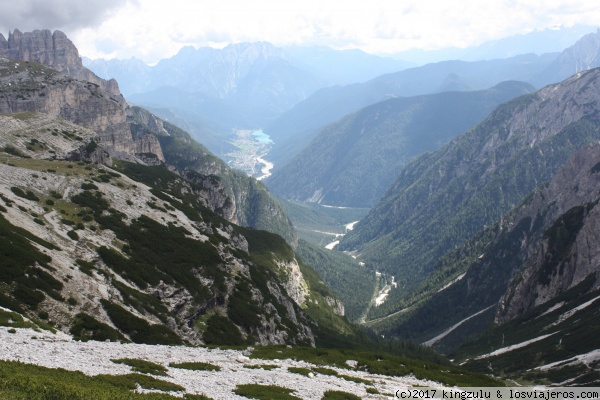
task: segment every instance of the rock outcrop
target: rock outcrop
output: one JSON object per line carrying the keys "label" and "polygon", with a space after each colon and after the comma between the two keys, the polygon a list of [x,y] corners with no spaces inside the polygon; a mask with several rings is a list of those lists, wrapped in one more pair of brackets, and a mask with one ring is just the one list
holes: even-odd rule
{"label": "rock outcrop", "polygon": [[345,308],[342,302],[338,299],[334,297],[327,296],[325,299],[327,303],[332,309],[335,314],[340,316],[344,316],[345,314]]}
{"label": "rock outcrop", "polygon": [[0,56],[15,60],[29,61],[36,62],[46,65],[75,79],[90,82],[100,86],[114,96],[120,96],[118,85],[114,79],[105,80],[98,77],[88,69],[84,67],[76,47],[62,31],[39,30],[23,33],[16,28],[9,36],[7,41],[0,33]]}
{"label": "rock outcrop", "polygon": [[280,267],[284,272],[287,279],[284,280],[284,287],[289,295],[299,307],[304,306],[309,293],[309,288],[300,270],[300,267],[295,259],[290,262],[281,264]]}
{"label": "rock outcrop", "polygon": [[[146,134],[134,139],[127,120],[129,106],[120,95],[113,95],[95,83],[74,79],[36,62],[24,61],[13,61],[5,59],[0,65],[0,89],[2,93],[0,100],[0,113],[13,113],[37,111],[69,121],[94,130],[99,143],[114,156],[127,159],[135,159],[135,155],[140,150],[149,148]],[[160,151],[160,146],[154,146],[153,151]],[[161,159],[162,153],[156,154]]]}

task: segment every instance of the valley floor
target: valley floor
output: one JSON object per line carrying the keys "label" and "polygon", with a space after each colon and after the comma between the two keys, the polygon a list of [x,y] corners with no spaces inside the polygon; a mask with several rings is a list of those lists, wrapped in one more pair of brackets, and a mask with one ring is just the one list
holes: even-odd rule
{"label": "valley floor", "polygon": [[[249,130],[234,130],[232,139],[229,143],[235,146],[237,150],[230,152],[225,155],[229,165],[261,180],[270,177],[274,164],[264,158],[268,155],[272,143],[268,136],[261,131]],[[255,134],[260,132],[260,137]]]}
{"label": "valley floor", "polygon": [[[430,381],[420,380],[410,376],[402,377],[393,377],[371,374],[364,372],[338,369],[341,373],[373,382],[372,386],[348,381],[336,376],[317,374],[312,378],[288,371],[290,367],[313,368],[313,365],[302,361],[284,360],[267,361],[246,358],[241,350],[226,350],[195,347],[132,344],[124,344],[113,342],[80,342],[63,333],[38,332],[31,329],[11,329],[0,326],[0,359],[74,371],[80,371],[90,376],[102,374],[124,375],[132,372],[128,365],[112,363],[111,359],[128,358],[141,359],[160,364],[168,368],[168,376],[158,378],[181,385],[191,394],[203,394],[214,399],[246,399],[232,393],[238,384],[255,384],[284,386],[294,390],[296,395],[303,399],[320,399],[326,390],[342,391],[355,394],[364,399],[379,399],[388,398],[399,389],[417,386],[440,386]],[[197,371],[168,367],[168,363],[205,362],[221,367],[220,371]],[[270,370],[248,368],[248,366],[271,365],[276,364],[277,368]],[[376,388],[380,394],[369,394],[365,391],[367,387]]]}

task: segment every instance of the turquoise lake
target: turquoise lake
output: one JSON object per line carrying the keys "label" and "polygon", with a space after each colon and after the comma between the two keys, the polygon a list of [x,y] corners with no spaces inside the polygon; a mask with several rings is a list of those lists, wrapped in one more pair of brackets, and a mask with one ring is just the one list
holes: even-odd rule
{"label": "turquoise lake", "polygon": [[251,135],[255,138],[255,139],[261,143],[266,143],[264,144],[272,143],[272,140],[271,140],[269,135],[263,132],[262,129],[254,131]]}

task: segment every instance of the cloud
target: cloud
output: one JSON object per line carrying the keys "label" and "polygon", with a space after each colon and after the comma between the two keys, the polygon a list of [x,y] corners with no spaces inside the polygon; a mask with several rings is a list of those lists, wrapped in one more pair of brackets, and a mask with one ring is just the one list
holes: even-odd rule
{"label": "cloud", "polygon": [[96,26],[117,11],[125,3],[121,0],[4,0],[2,4],[2,10],[0,14],[0,32],[5,34],[15,29],[25,32],[37,29],[64,30],[71,30]]}
{"label": "cloud", "polygon": [[25,31],[42,28],[63,30],[79,49],[80,54],[93,58],[139,58],[150,63],[172,56],[185,46],[203,46],[222,47],[230,43],[267,41],[279,46],[290,45],[323,45],[340,49],[357,48],[371,53],[390,54],[415,48],[429,50],[451,47],[466,47],[505,37],[558,26],[570,27],[576,24],[596,25],[600,19],[600,4],[595,0],[368,0],[341,3],[327,0],[296,0],[288,1],[266,0],[4,0],[0,17],[0,33],[16,28]]}

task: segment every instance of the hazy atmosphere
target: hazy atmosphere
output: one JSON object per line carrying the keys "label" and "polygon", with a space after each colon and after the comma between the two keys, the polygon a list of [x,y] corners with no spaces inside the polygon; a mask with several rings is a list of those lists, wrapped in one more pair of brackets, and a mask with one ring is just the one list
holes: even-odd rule
{"label": "hazy atmosphere", "polygon": [[153,0],[96,0],[84,2],[77,0],[3,0],[3,11],[0,17],[0,31],[5,35],[14,29],[25,31],[40,29],[62,30],[71,38],[83,56],[91,58],[138,58],[150,64],[172,56],[185,45],[222,47],[228,43],[266,41],[279,45],[325,45],[338,49],[357,48],[373,54],[391,54],[412,49],[432,50],[450,47],[468,47],[488,41],[539,30],[578,25],[595,25],[600,19],[600,6],[597,1],[583,0],[528,1],[494,0],[483,2],[475,0],[443,1],[402,1],[378,0],[344,3],[315,0],[289,2],[225,0],[220,2],[173,0],[168,2]]}

